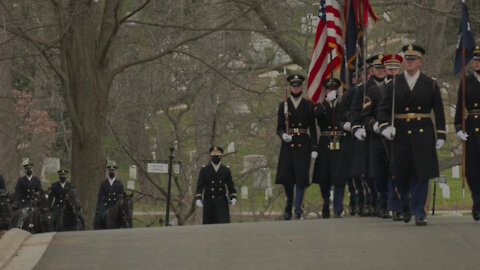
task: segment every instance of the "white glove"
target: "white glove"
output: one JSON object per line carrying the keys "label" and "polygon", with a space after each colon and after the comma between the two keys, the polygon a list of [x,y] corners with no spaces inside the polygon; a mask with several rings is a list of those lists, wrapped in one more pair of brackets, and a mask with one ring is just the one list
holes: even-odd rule
{"label": "white glove", "polygon": [[198,208],[202,208],[203,206],[203,204],[201,200],[199,199],[196,200],[196,205]]}
{"label": "white glove", "polygon": [[376,121],[373,127],[373,131],[378,134],[380,134],[379,123],[377,122]]}
{"label": "white glove", "polygon": [[291,142],[292,140],[292,136],[286,133],[283,133],[282,136],[283,141],[287,143]]}
{"label": "white glove", "polygon": [[311,158],[316,159],[318,155],[318,152],[316,151],[312,151],[311,154]]}
{"label": "white glove", "polygon": [[345,131],[350,132],[351,130],[351,123],[349,122],[345,122],[342,127]]}
{"label": "white glove", "polygon": [[468,135],[467,133],[462,131],[463,130],[461,130],[456,133],[456,134],[458,138],[459,139],[463,141],[467,141]]}
{"label": "white glove", "polygon": [[439,150],[441,149],[445,142],[445,140],[443,139],[437,139],[436,144],[436,149]]}
{"label": "white glove", "polygon": [[337,96],[337,91],[335,90],[333,90],[327,94],[326,99],[326,100],[330,102],[335,100]]}
{"label": "white glove", "polygon": [[358,140],[363,141],[365,139],[366,135],[366,130],[363,128],[358,128],[357,130],[356,128],[354,135]]}
{"label": "white glove", "polygon": [[237,199],[236,198],[232,198],[230,201],[231,206],[234,206],[236,203]]}
{"label": "white glove", "polygon": [[394,127],[390,126],[386,127],[381,133],[381,135],[382,135],[389,140],[393,140],[394,136],[395,138],[396,129]]}

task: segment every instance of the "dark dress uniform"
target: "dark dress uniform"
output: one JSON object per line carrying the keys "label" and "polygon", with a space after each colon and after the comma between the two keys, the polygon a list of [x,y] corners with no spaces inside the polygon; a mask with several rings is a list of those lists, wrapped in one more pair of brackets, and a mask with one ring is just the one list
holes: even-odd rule
{"label": "dark dress uniform", "polygon": [[[422,221],[426,218],[429,179],[439,176],[439,170],[436,149],[436,139],[445,139],[445,120],[441,95],[437,82],[421,72],[412,90],[411,91],[404,74],[400,74],[395,80],[395,122],[396,134],[391,144],[392,148],[391,170],[394,175],[396,183],[402,199],[403,207],[404,221],[408,222],[411,218],[412,210],[416,218],[417,225],[425,225],[419,223],[417,219]],[[383,131],[391,121],[393,83],[388,85],[385,94],[385,98],[382,102],[379,111],[380,130]],[[429,112],[433,110],[435,115],[436,132]],[[410,191],[412,200],[410,210]]]}
{"label": "dark dress uniform", "polygon": [[105,229],[105,224],[104,215],[106,211],[114,205],[118,199],[118,196],[125,193],[123,184],[119,179],[115,179],[111,185],[108,179],[106,179],[101,182],[97,198],[96,212],[94,225],[95,229]]}
{"label": "dark dress uniform", "polygon": [[3,177],[3,176],[0,175],[0,192],[6,192],[6,188],[5,181]]}
{"label": "dark dress uniform", "polygon": [[[362,180],[361,177],[355,177],[351,165],[355,157],[354,154],[356,145],[358,149],[358,140],[354,139],[351,132],[346,132],[340,152],[340,159],[338,167],[338,177],[346,179],[350,195],[349,202],[349,210],[351,215],[355,215],[356,213],[360,213],[360,211],[363,207],[365,198]],[[343,128],[346,123],[350,121],[350,109],[353,97],[355,87],[351,89],[346,91],[345,90],[338,105],[339,113],[339,126]]]}
{"label": "dark dress uniform", "polygon": [[[465,148],[466,156],[465,173],[468,185],[469,185],[473,202],[473,213],[476,220],[480,220],[480,168],[479,164],[480,154],[480,81],[479,83],[480,74],[477,74],[478,78],[472,74],[465,79],[465,106],[466,110],[465,117],[465,131],[468,135]],[[457,132],[462,130],[462,90],[460,84],[460,88],[458,91],[458,96],[454,123]]]}
{"label": "dark dress uniform", "polygon": [[[202,167],[199,174],[196,191],[196,199],[201,199],[203,193],[203,224],[230,223],[229,204],[229,200],[237,197],[230,169],[221,163],[220,162],[218,170],[216,172],[211,162],[207,165]],[[227,195],[227,188],[228,190],[228,198]]]}
{"label": "dark dress uniform", "polygon": [[65,183],[64,187],[62,187],[61,183],[62,182],[58,181],[54,183],[53,183],[50,188],[50,193],[48,197],[48,204],[52,212],[54,219],[55,223],[57,222],[59,217],[60,217],[65,206],[65,201],[68,194],[74,187],[72,183],[67,181]]}
{"label": "dark dress uniform", "polygon": [[334,186],[334,202],[333,209],[336,217],[340,217],[343,210],[343,197],[346,178],[337,176],[340,154],[345,134],[337,121],[339,110],[337,103],[324,100],[315,107],[314,112],[320,131],[318,143],[318,156],[315,162],[314,174],[312,182],[320,185],[321,194],[324,201],[324,208],[321,215],[325,218],[329,218],[329,204],[331,187]]}
{"label": "dark dress uniform", "polygon": [[[311,153],[317,146],[316,140],[317,135],[313,110],[314,106],[312,102],[302,98],[297,108],[295,108],[291,98],[287,98],[287,102],[289,117],[289,132],[292,137],[292,141],[288,143],[282,140],[279,157],[275,184],[280,184],[284,185],[287,198],[285,213],[287,216],[292,211],[294,195],[294,186],[296,186],[295,207],[295,213],[297,217],[303,213],[303,202],[304,190],[310,185],[309,172]],[[277,135],[281,138],[286,131],[284,108],[284,102],[280,102],[278,109]]]}
{"label": "dark dress uniform", "polygon": [[[364,141],[359,141],[354,135],[352,137],[354,148],[354,155],[355,157],[352,163],[352,168],[354,177],[362,179],[365,195],[365,202],[364,207],[361,211],[360,214],[364,216],[371,215],[376,215],[376,209],[378,197],[376,187],[374,184],[373,173],[370,169],[369,162],[370,164],[370,143],[372,136],[371,132],[367,129],[367,135]],[[365,87],[363,84],[355,88],[351,106],[352,135],[354,134],[357,128],[361,128],[363,124],[361,116],[362,116],[363,107],[367,105],[371,102],[368,96],[368,90],[372,87],[383,84],[383,79],[378,79],[373,76],[367,81]],[[366,88],[365,93],[365,102],[364,99],[364,88]]]}
{"label": "dark dress uniform", "polygon": [[17,181],[15,189],[15,195],[14,210],[32,206],[31,201],[34,197],[36,193],[42,190],[41,183],[40,179],[37,177],[32,175],[30,181],[26,175],[19,178]]}

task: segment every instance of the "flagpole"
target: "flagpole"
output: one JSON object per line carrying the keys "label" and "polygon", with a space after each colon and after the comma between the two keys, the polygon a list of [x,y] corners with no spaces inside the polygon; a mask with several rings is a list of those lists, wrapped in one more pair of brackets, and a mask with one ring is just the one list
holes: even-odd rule
{"label": "flagpole", "polygon": [[348,23],[350,12],[350,5],[352,4],[350,0],[346,0],[346,13],[345,20],[344,43],[344,51],[345,71],[345,78],[346,88],[349,89],[351,85],[350,71],[348,63],[347,50],[347,43],[346,41],[348,29]]}
{"label": "flagpole", "polygon": [[[462,123],[461,121],[462,130],[465,134],[465,76],[466,78],[465,71],[465,49],[462,45],[462,76],[461,80],[462,88]],[[465,183],[466,163],[466,142],[462,140],[462,199],[465,199]]]}
{"label": "flagpole", "polygon": [[289,117],[288,108],[287,91],[287,81],[286,72],[286,68],[284,65],[284,109],[285,123],[286,127],[285,130],[288,135],[289,133]]}

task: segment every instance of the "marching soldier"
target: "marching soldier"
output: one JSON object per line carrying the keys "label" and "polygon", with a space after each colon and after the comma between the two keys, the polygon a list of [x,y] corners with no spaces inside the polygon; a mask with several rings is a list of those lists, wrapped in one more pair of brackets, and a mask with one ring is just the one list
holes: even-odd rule
{"label": "marching soldier", "polygon": [[389,54],[381,57],[381,62],[385,69],[386,76],[383,83],[375,85],[367,89],[366,96],[367,101],[364,105],[362,116],[362,122],[367,131],[369,160],[368,169],[370,175],[374,180],[374,184],[379,196],[378,201],[379,217],[385,218],[389,218],[389,200],[393,200],[397,197],[396,203],[391,203],[394,220],[401,220],[401,205],[399,199],[397,196],[398,192],[388,192],[395,188],[392,184],[389,168],[389,161],[390,155],[388,152],[390,149],[389,142],[383,138],[379,133],[379,124],[377,120],[377,113],[382,99],[384,98],[387,85],[391,82],[394,76],[398,76],[400,69],[400,65],[404,58],[397,54]]}
{"label": "marching soldier", "polygon": [[25,175],[19,178],[17,181],[15,189],[15,200],[12,206],[13,210],[15,210],[30,206],[32,206],[31,202],[36,194],[38,192],[42,190],[41,183],[39,178],[33,175],[33,163],[28,163],[23,166],[25,171]]}
{"label": "marching soldier", "polygon": [[48,204],[52,212],[54,220],[56,224],[61,215],[63,210],[65,206],[65,202],[70,191],[75,188],[71,182],[67,181],[67,177],[68,171],[62,169],[57,171],[59,178],[59,180],[51,185],[50,189],[50,193],[48,197]]}
{"label": "marching soldier", "polygon": [[[317,143],[315,120],[313,113],[313,104],[302,97],[302,85],[305,78],[296,74],[286,77],[290,87],[290,97],[285,101],[279,104],[278,111],[277,134],[282,140],[275,183],[284,185],[287,200],[284,212],[284,219],[289,221],[292,217],[292,208],[295,200],[295,213],[296,219],[302,219],[304,194],[306,188],[310,185],[309,176],[310,158],[316,158],[318,154],[316,151]],[[288,114],[288,127],[286,126],[285,107]],[[284,105],[287,101],[287,106]]]}
{"label": "marching soldier", "polygon": [[[439,170],[436,150],[442,147],[446,138],[444,114],[441,93],[435,80],[420,72],[423,56],[425,51],[422,47],[415,45],[407,45],[402,48],[404,55],[404,73],[399,75],[394,82],[388,85],[385,97],[381,103],[378,116],[380,133],[392,142],[392,170],[402,201],[404,222],[408,223],[413,213],[415,217],[415,222],[417,226],[427,225],[427,199],[429,192],[429,179],[439,176]],[[430,113],[433,109],[435,116],[435,128]],[[395,83],[395,92],[392,91]],[[394,121],[392,121],[392,109]]]}
{"label": "marching soldier", "polygon": [[116,178],[116,172],[117,166],[113,164],[108,164],[106,168],[108,171],[107,178],[101,182],[97,198],[96,211],[94,225],[94,229],[105,229],[105,223],[104,216],[105,212],[115,204],[118,199],[118,196],[125,193],[123,183]]}
{"label": "marching soldier", "polygon": [[385,76],[385,68],[381,61],[383,55],[374,55],[367,59],[366,61],[371,67],[372,76],[367,80],[366,85],[359,85],[354,91],[351,107],[351,111],[352,133],[357,140],[354,140],[355,150],[352,166],[355,177],[361,177],[363,181],[366,198],[364,206],[360,213],[363,216],[373,216],[377,215],[377,209],[376,209],[378,197],[371,171],[369,169],[369,152],[370,136],[368,136],[361,120],[361,116],[363,107],[371,102],[368,96],[364,95],[371,87],[383,84]]}
{"label": "marching soldier", "polygon": [[0,193],[2,192],[6,192],[6,188],[5,181],[2,174],[1,176],[0,174]]}
{"label": "marching soldier", "polygon": [[474,73],[465,79],[465,106],[466,112],[465,127],[465,131],[462,130],[462,97],[463,99],[461,84],[459,88],[455,117],[455,126],[458,138],[466,143],[466,162],[465,166],[467,182],[470,188],[473,202],[472,215],[475,221],[480,220],[480,168],[478,165],[478,161],[480,157],[480,46],[476,46],[474,50],[474,62],[473,60]]}
{"label": "marching soldier", "polygon": [[345,178],[337,176],[338,170],[338,165],[340,154],[341,145],[343,141],[344,133],[338,123],[337,89],[340,87],[340,80],[333,78],[325,79],[324,85],[326,93],[326,99],[315,107],[314,112],[320,130],[320,134],[318,144],[318,150],[319,156],[316,158],[315,163],[313,182],[319,184],[324,203],[322,211],[322,218],[330,218],[330,212],[329,207],[331,186],[334,186],[334,199],[333,203],[334,217],[339,218],[343,218],[343,199],[345,187]]}
{"label": "marching soldier", "polygon": [[[211,162],[207,165],[202,167],[199,174],[196,191],[196,206],[203,209],[203,224],[230,223],[230,219],[229,204],[233,206],[236,204],[237,199],[236,190],[233,183],[230,168],[221,163],[221,158],[223,154],[223,148],[214,146],[210,148]],[[228,196],[226,194],[228,188]],[[202,200],[202,193],[203,195],[203,203]]]}

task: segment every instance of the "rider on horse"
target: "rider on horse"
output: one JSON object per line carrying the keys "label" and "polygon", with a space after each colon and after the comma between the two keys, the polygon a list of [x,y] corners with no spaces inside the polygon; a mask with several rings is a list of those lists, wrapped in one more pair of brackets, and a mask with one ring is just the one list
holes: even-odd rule
{"label": "rider on horse", "polygon": [[117,201],[119,195],[123,195],[125,193],[123,183],[115,177],[116,173],[117,166],[113,164],[107,165],[108,175],[107,179],[106,179],[101,182],[97,198],[96,212],[95,216],[94,229],[105,229],[105,224],[104,215],[106,211],[114,205]]}
{"label": "rider on horse", "polygon": [[[55,223],[57,223],[59,218],[61,217],[65,207],[71,190],[75,189],[74,185],[71,182],[67,181],[67,177],[68,171],[62,169],[62,170],[57,171],[59,176],[59,181],[52,184],[50,189],[50,193],[48,197],[48,205],[52,212],[54,217]],[[79,213],[79,206],[76,213]],[[75,199],[77,198],[72,198]]]}
{"label": "rider on horse", "polygon": [[25,175],[19,178],[17,181],[15,189],[15,200],[12,206],[13,210],[20,209],[25,207],[32,206],[31,202],[34,198],[35,194],[42,190],[41,183],[39,178],[33,175],[33,170],[32,172],[33,164],[31,163],[23,165],[25,171]]}

